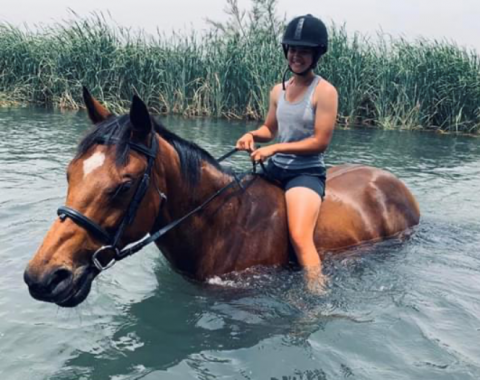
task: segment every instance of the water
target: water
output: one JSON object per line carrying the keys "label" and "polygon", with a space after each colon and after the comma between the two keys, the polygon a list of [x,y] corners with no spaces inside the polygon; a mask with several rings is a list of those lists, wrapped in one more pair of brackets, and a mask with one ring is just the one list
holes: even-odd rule
{"label": "water", "polygon": [[[480,145],[478,139],[421,133],[365,130],[337,130],[328,157],[329,164],[348,162],[363,163],[388,169],[404,180],[416,196],[421,206],[423,220],[408,242],[388,241],[327,260],[325,269],[330,279],[329,292],[322,297],[305,294],[300,274],[266,268],[258,268],[212,281],[208,286],[190,282],[171,270],[156,248],[150,247],[120,263],[97,279],[87,301],[74,310],[32,300],[22,279],[24,267],[38,247],[66,193],[65,166],[74,153],[76,144],[89,125],[84,113],[65,113],[20,109],[0,109],[0,252],[2,265],[0,271],[0,380],[78,379],[276,379],[280,380],[357,379],[480,379],[480,254]],[[227,152],[239,135],[252,126],[239,122],[169,119],[163,121],[180,135],[198,143],[218,157]],[[230,165],[242,171],[250,167],[247,155],[237,155]]]}

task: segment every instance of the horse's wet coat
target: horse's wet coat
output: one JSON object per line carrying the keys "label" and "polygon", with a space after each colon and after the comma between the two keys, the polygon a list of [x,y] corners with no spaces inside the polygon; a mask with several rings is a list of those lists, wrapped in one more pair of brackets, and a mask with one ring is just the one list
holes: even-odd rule
{"label": "horse's wet coat", "polygon": [[[196,207],[216,191],[235,179],[231,174],[221,168],[208,153],[194,144],[182,139],[151,119],[145,107],[132,106],[130,114],[119,117],[113,116],[85,91],[84,95],[91,120],[97,125],[81,142],[76,156],[69,165],[67,172],[69,183],[66,205],[79,211],[108,231],[113,231],[117,228],[146,167],[145,157],[129,148],[128,141],[148,145],[151,134],[155,132],[159,147],[148,189],[140,205],[134,221],[126,230],[121,240],[121,246],[131,243],[181,217]],[[203,209],[155,242],[174,268],[192,278],[200,280],[257,265],[286,265],[292,257],[288,237],[284,194],[280,188],[260,177],[251,175],[242,181],[242,187],[234,186]],[[401,233],[419,222],[418,204],[403,183],[391,174],[382,170],[365,166],[343,165],[329,169],[327,173],[327,190],[315,233],[315,242],[320,255],[371,241],[376,241]],[[56,220],[25,271],[25,279],[33,296],[38,299],[56,303],[62,306],[74,306],[86,299],[92,281],[98,273],[92,265],[92,254],[101,244],[96,238],[70,220]]]}

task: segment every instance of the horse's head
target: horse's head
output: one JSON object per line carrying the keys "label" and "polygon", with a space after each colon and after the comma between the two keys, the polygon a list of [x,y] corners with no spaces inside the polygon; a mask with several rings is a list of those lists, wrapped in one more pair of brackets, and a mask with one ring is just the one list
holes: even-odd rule
{"label": "horse's head", "polygon": [[[26,268],[24,278],[29,288],[30,294],[36,299],[55,303],[61,306],[72,307],[82,302],[88,295],[92,282],[103,266],[111,261],[117,249],[143,237],[154,225],[161,198],[159,191],[149,191],[152,187],[163,188],[160,177],[145,180],[145,175],[154,174],[152,170],[158,145],[157,139],[152,127],[153,122],[144,103],[135,95],[129,114],[118,117],[113,115],[97,102],[85,89],[84,98],[90,119],[94,124],[94,128],[80,143],[77,154],[69,164],[67,170],[68,189],[65,206],[59,209],[59,217],[53,224],[39,249]],[[110,247],[102,249],[96,254],[100,247]]]}

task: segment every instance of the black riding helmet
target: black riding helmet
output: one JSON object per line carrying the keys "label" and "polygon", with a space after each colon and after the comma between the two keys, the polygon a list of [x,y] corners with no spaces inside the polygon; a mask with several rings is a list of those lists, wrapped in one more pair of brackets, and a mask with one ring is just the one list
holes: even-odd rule
{"label": "black riding helmet", "polygon": [[[312,64],[308,69],[301,73],[295,73],[298,75],[305,75],[311,69],[315,68],[319,59],[328,49],[328,34],[325,24],[319,19],[309,14],[297,17],[296,16],[287,26],[282,41],[282,45],[285,57],[287,57],[288,50],[290,46],[308,47],[314,49],[314,52]],[[289,70],[293,72],[290,67]]]}

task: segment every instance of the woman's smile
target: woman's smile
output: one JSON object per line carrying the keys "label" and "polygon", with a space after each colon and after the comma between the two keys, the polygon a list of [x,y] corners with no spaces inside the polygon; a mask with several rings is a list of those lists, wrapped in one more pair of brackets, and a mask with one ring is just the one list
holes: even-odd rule
{"label": "woman's smile", "polygon": [[288,51],[288,62],[291,68],[295,71],[302,71],[308,68],[312,64],[313,58],[313,52],[309,49],[302,48],[290,47]]}
{"label": "woman's smile", "polygon": [[291,60],[290,61],[290,66],[293,68],[303,68],[301,67],[305,66],[305,61],[297,59],[293,59]]}

